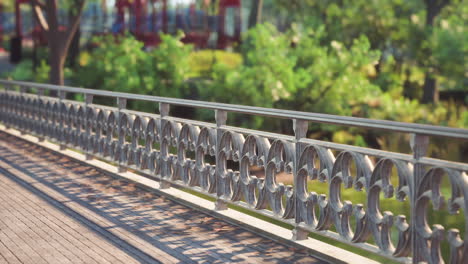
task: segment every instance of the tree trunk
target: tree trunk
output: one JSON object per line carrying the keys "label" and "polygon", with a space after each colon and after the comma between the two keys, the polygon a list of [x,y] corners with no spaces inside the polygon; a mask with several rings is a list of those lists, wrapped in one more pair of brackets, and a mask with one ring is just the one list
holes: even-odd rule
{"label": "tree trunk", "polygon": [[80,49],[80,43],[81,31],[79,27],[78,28],[73,36],[69,49],[69,54],[68,65],[73,68],[76,66],[76,61],[79,55]]}
{"label": "tree trunk", "polygon": [[248,28],[252,28],[256,26],[257,24],[261,22],[262,11],[263,5],[263,0],[253,0],[251,4],[251,9],[249,17],[249,21]]}
{"label": "tree trunk", "polygon": [[[63,71],[66,54],[67,49],[64,46],[64,42],[61,37],[59,33],[54,35],[51,31],[49,38],[48,37],[49,43],[48,42],[49,50],[49,66],[50,64],[49,80],[51,84],[60,85],[64,85],[64,80]],[[50,41],[54,39],[56,41]]]}
{"label": "tree trunk", "polygon": [[49,53],[50,71],[49,75],[50,81],[51,84],[60,85],[64,85],[64,70],[63,72],[65,58],[64,53],[57,50],[54,50],[50,49]]}
{"label": "tree trunk", "polygon": [[432,77],[430,73],[426,73],[425,80],[423,88],[423,94],[422,103],[426,104],[430,103],[434,103],[438,102],[439,98],[439,92],[437,88],[437,83],[436,78]]}
{"label": "tree trunk", "polygon": [[[434,25],[434,21],[437,15],[442,11],[443,7],[448,4],[449,0],[426,0],[426,23],[427,33],[426,31],[427,36],[430,36],[432,29]],[[437,89],[437,81],[430,72],[426,72],[425,79],[423,87],[423,94],[422,103],[426,104],[430,103],[434,103],[438,102],[439,97],[439,93]],[[432,55],[432,51],[429,47],[426,53],[425,59],[429,59]]]}

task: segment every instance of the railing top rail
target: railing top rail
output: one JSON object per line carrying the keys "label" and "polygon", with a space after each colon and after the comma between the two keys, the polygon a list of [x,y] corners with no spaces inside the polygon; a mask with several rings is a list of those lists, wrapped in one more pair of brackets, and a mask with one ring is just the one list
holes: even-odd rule
{"label": "railing top rail", "polygon": [[239,105],[182,99],[135,94],[100,90],[43,84],[29,82],[17,81],[0,80],[0,84],[7,85],[16,85],[34,88],[86,94],[98,96],[122,98],[133,100],[140,100],[199,108],[211,109],[239,113],[281,118],[304,120],[308,121],[338,125],[377,129],[408,133],[425,134],[423,135],[450,137],[464,139],[468,139],[468,129],[455,128],[393,121],[369,119],[364,118],[341,116],[326,114],[304,112],[280,109],[276,109]]}

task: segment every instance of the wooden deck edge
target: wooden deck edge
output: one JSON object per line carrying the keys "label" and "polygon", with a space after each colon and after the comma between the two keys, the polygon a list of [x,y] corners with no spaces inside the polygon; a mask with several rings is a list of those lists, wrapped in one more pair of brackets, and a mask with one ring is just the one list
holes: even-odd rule
{"label": "wooden deck edge", "polygon": [[278,226],[268,222],[232,209],[220,210],[215,210],[215,206],[213,202],[172,187],[165,189],[160,189],[159,182],[131,172],[118,172],[118,167],[96,159],[87,160],[85,155],[69,149],[60,150],[60,146],[47,141],[39,141],[37,137],[31,135],[23,134],[19,131],[11,128],[7,128],[2,124],[0,124],[0,130],[11,135],[40,146],[46,149],[59,154],[64,155],[80,163],[93,167],[102,172],[110,176],[127,180],[133,182],[140,187],[188,207],[205,213],[223,220],[234,225],[244,228],[259,235],[292,247],[305,250],[317,258],[332,263],[359,263],[361,264],[380,263],[375,261],[348,251],[312,238],[305,240],[293,240],[291,230]]}

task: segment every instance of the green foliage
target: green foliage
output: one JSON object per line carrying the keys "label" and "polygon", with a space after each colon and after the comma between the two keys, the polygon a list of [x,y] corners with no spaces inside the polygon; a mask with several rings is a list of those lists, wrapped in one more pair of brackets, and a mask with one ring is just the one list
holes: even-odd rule
{"label": "green foliage", "polygon": [[[30,60],[24,60],[15,66],[16,67],[10,72],[3,73],[1,77],[4,78],[20,81],[27,81],[43,83],[47,83],[49,79],[49,75],[50,67],[45,61],[41,61],[40,65],[36,68],[36,72],[33,71],[33,62]],[[65,76],[70,76],[71,73],[69,69],[65,68]]]}
{"label": "green foliage", "polygon": [[143,44],[132,37],[116,38],[112,36],[101,37],[94,40],[99,43],[97,47],[89,53],[85,52],[80,55],[79,61],[80,67],[74,75],[73,81],[76,85],[93,88],[143,94],[173,97],[179,97],[184,96],[183,91],[184,82],[188,75],[189,71],[188,57],[193,47],[185,46],[180,41],[181,35],[174,37],[162,34],[161,37],[162,41],[158,48],[148,52],[143,51]]}
{"label": "green foliage", "polygon": [[428,106],[420,104],[417,100],[412,100],[401,97],[397,99],[393,98],[388,94],[384,94],[376,100],[374,107],[367,109],[368,113],[366,115],[376,119],[396,120],[409,123],[418,123],[435,124],[447,126],[458,126],[457,122],[459,114],[457,108],[448,109],[449,106],[445,104],[441,104],[434,106]]}
{"label": "green foliage", "polygon": [[337,41],[332,41],[328,46],[320,45],[322,33],[309,32],[299,32],[297,31],[292,33],[297,42],[297,47],[291,50],[295,57],[300,58],[298,64],[295,68],[295,72],[297,92],[294,96],[290,98],[290,103],[304,111],[321,112],[342,115],[361,115],[358,106],[367,103],[371,104],[373,100],[381,94],[381,90],[375,85],[370,82],[367,77],[368,69],[373,67],[379,57],[379,52],[370,50],[370,45],[367,39],[363,36],[354,40],[352,45],[348,49],[344,44]]}
{"label": "green foliage", "polygon": [[248,82],[241,85],[250,91],[248,96],[255,100],[260,100],[262,106],[271,107],[273,102],[287,98],[296,90],[294,83],[294,66],[296,63],[296,58],[290,54],[290,40],[286,35],[278,32],[275,27],[270,24],[261,24],[250,30],[244,36],[245,42],[241,48],[243,53],[244,63],[245,66],[241,68],[241,72],[242,82]]}
{"label": "green foliage", "polygon": [[148,70],[152,72],[148,75],[153,75],[155,79],[155,87],[161,90],[157,92],[162,96],[181,97],[184,95],[181,88],[190,71],[188,58],[193,48],[191,45],[185,45],[179,40],[183,37],[181,33],[178,36],[174,37],[170,35],[161,34],[161,42],[158,47],[148,54],[150,59],[150,64],[148,65]]}
{"label": "green foliage", "polygon": [[[147,88],[140,76],[148,76],[149,72],[145,72],[145,64],[147,64],[146,54],[142,50],[143,44],[132,38],[120,38],[118,42],[111,35],[94,40],[100,45],[88,55],[83,53],[80,57],[80,68],[75,76],[73,82],[81,86],[109,90],[117,90],[127,92],[138,91],[142,93],[146,92]],[[89,56],[89,59],[85,58]]]}
{"label": "green foliage", "polygon": [[440,26],[435,28],[431,37],[433,60],[434,65],[436,65],[435,70],[441,85],[441,89],[446,90],[461,90],[468,91],[467,82],[466,69],[468,69],[468,63],[466,59],[468,56],[468,27],[466,22],[468,19],[468,5],[459,6],[463,13],[452,15],[446,19],[442,19],[439,24]]}
{"label": "green foliage", "polygon": [[[218,60],[213,67],[212,76],[212,82],[206,83],[199,85],[199,93],[202,99],[206,99],[213,101],[228,103],[260,106],[265,107],[273,107],[279,100],[288,98],[295,92],[294,67],[296,60],[290,53],[289,46],[290,45],[289,38],[285,35],[280,33],[270,24],[262,24],[248,31],[244,37],[246,40],[241,46],[243,64],[234,69]],[[262,125],[262,119],[256,119],[252,120],[239,118],[239,123],[251,127],[258,127]]]}
{"label": "green foliage", "polygon": [[[302,24],[307,27],[316,28],[324,26],[327,33],[325,37],[330,41],[334,40],[342,42],[347,45],[351,44],[353,39],[357,38],[361,35],[366,35],[370,41],[373,48],[384,48],[389,44],[398,43],[403,44],[409,29],[409,19],[400,19],[404,17],[408,18],[414,11],[423,7],[422,1],[412,1],[392,0],[382,1],[344,0],[313,1],[309,0],[275,0],[274,2],[283,9],[287,9],[294,21]],[[391,38],[392,43],[386,41]]]}
{"label": "green foliage", "polygon": [[466,108],[461,114],[461,116],[459,120],[458,119],[458,123],[457,126],[462,127],[463,127],[467,128],[468,126],[468,111]]}
{"label": "green foliage", "polygon": [[[380,95],[380,89],[369,81],[366,76],[368,68],[374,65],[379,56],[378,52],[370,50],[370,44],[364,36],[355,40],[348,49],[342,43],[335,41],[326,46],[320,45],[323,38],[323,30],[303,32],[296,28],[288,33],[279,33],[271,24],[261,24],[246,33],[244,42],[241,47],[243,58],[243,65],[233,70],[219,61],[213,68],[212,83],[200,85],[200,95],[213,101],[269,107],[291,108],[296,110],[321,112],[344,115],[359,115],[359,106],[366,103],[372,103],[375,97]],[[260,127],[261,122],[257,121],[249,126]]]}
{"label": "green foliage", "polygon": [[[45,60],[42,60],[40,63],[39,67],[37,67],[35,75],[35,82],[45,83],[49,82],[49,77],[50,67],[46,62]],[[71,72],[69,68],[65,68],[64,71],[65,78],[67,78],[71,76]]]}
{"label": "green foliage", "polygon": [[16,66],[13,71],[4,73],[2,74],[2,78],[4,78],[22,81],[33,81],[34,79],[34,74],[32,70],[33,63],[29,60],[25,60],[16,65]]}
{"label": "green foliage", "polygon": [[[454,0],[441,9],[440,13],[435,19],[434,26],[426,25],[426,17],[429,6],[423,1],[419,0],[415,1],[389,0],[384,1],[346,0],[313,1],[309,0],[275,0],[278,9],[288,10],[292,21],[299,23],[302,27],[316,29],[323,27],[325,32],[323,40],[325,44],[335,40],[348,46],[361,35],[365,35],[369,40],[372,48],[380,50],[382,56],[379,60],[379,70],[374,78],[374,82],[380,86],[383,91],[391,91],[397,84],[405,82],[405,95],[418,98],[422,93],[415,90],[422,90],[425,74],[429,74],[437,78],[440,90],[466,90],[466,58],[468,45],[467,30],[467,21],[468,5],[460,0]],[[413,75],[407,73],[423,72],[424,74]]]}
{"label": "green foliage", "polygon": [[272,25],[259,25],[247,33],[245,37],[248,40],[242,46],[243,64],[239,67],[233,70],[221,61],[217,61],[213,68],[212,77],[213,81],[209,86],[203,85],[200,89],[200,95],[211,100],[229,103],[252,105],[267,107],[272,107],[275,102],[283,98],[288,98],[295,89],[294,80],[294,67],[296,59],[289,54],[289,40],[284,34],[280,34]]}
{"label": "green foliage", "polygon": [[214,65],[218,62],[227,66],[231,70],[235,69],[242,64],[242,57],[236,53],[219,50],[201,50],[192,52],[189,57],[190,73],[189,77],[209,77],[213,69]]}
{"label": "green foliage", "polygon": [[[425,73],[420,68],[405,64],[401,65],[391,54],[381,55],[379,51],[371,49],[371,44],[365,36],[360,36],[347,44],[334,40],[327,43],[327,32],[323,26],[316,29],[294,25],[292,29],[284,33],[280,33],[271,24],[262,24],[250,30],[245,34],[242,46],[243,64],[236,68],[229,67],[218,60],[212,68],[211,81],[199,84],[199,93],[202,100],[268,107],[287,108],[304,111],[382,119],[454,126],[465,126],[461,120],[464,107],[455,106],[448,109],[446,104],[431,106],[422,105],[416,100],[403,97],[404,87],[410,83],[422,85]],[[365,140],[359,134],[363,131],[351,130],[345,131],[340,127],[323,125],[315,128],[322,133],[332,132],[330,139],[339,142],[366,145]],[[270,126],[273,124],[265,124],[262,119],[248,119],[244,117],[236,119],[237,124],[255,128]]]}

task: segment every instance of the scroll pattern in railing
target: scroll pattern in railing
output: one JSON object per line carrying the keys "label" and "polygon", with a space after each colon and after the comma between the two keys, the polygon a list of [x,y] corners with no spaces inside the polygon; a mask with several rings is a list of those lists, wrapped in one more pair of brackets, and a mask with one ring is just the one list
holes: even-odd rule
{"label": "scroll pattern in railing", "polygon": [[[26,93],[24,87],[20,92],[9,90],[0,92],[0,120],[7,126],[15,127],[24,133],[29,133],[84,151],[89,158],[96,157],[119,163],[121,171],[130,168],[143,172],[160,180],[163,188],[172,184],[192,189],[216,198],[216,209],[224,209],[230,202],[296,226],[293,234],[296,239],[305,239],[309,232],[315,232],[399,261],[442,263],[441,242],[448,241],[450,249],[450,263],[468,263],[468,231],[461,235],[454,228],[445,232],[441,222],[431,227],[428,223],[428,208],[432,206],[435,210],[448,210],[449,214],[464,213],[465,225],[468,225],[468,165],[424,158],[429,138],[419,134],[413,135],[411,144],[413,155],[401,154],[307,139],[306,135],[308,122],[301,120],[293,120],[295,136],[289,136],[226,126],[227,112],[216,109],[216,124],[169,117],[169,104],[160,102],[160,115],[126,110],[126,98],[117,98],[118,108],[92,104],[92,95],[85,94],[85,103],[65,100],[65,93],[59,91],[59,98],[45,97],[40,89],[38,95]],[[381,209],[379,200],[393,198],[411,205],[410,219]],[[366,205],[355,204],[341,199],[341,188],[352,188],[366,193]],[[452,196],[445,203],[439,187],[444,177],[448,177]],[[329,196],[318,194],[309,189],[317,180],[328,184]],[[291,174],[295,184],[286,186],[275,180],[278,173]],[[264,169],[264,178],[250,175],[252,165]],[[237,170],[228,169],[227,162],[239,164]],[[396,243],[392,242],[392,233],[395,229],[398,234]],[[390,179],[396,169],[398,179]],[[444,202],[448,209],[443,208]]]}

